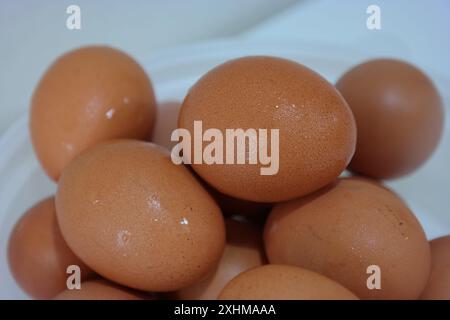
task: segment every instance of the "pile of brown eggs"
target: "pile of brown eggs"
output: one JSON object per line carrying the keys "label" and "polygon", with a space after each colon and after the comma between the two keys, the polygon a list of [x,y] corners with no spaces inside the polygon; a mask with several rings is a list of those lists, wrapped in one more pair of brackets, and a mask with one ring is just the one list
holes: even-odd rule
{"label": "pile of brown eggs", "polygon": [[[68,53],[57,59],[40,80],[31,103],[30,127],[33,146],[43,169],[58,185],[56,195],[40,202],[24,214],[11,234],[9,246],[10,268],[17,282],[31,297],[41,299],[385,299],[450,299],[450,236],[429,243],[419,222],[402,199],[379,181],[410,174],[427,160],[438,145],[443,129],[443,106],[436,88],[426,75],[412,65],[396,60],[373,60],[354,67],[341,77],[335,87],[315,72],[296,62],[274,57],[246,57],[229,61],[214,68],[197,81],[187,93],[178,116],[178,127],[194,132],[194,121],[202,121],[203,129],[214,128],[222,132],[232,128],[279,129],[279,166],[277,174],[261,175],[259,166],[252,164],[174,164],[168,149],[149,142],[156,115],[156,102],[151,82],[141,67],[128,55],[109,47],[85,47]],[[67,266],[78,266],[81,274],[81,289],[67,289]],[[347,168],[356,175],[349,178],[338,177]]]}

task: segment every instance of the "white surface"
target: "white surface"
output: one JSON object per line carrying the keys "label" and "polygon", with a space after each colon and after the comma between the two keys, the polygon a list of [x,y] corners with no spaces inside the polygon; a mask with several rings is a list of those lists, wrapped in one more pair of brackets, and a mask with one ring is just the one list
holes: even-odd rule
{"label": "white surface", "polygon": [[[164,52],[150,60],[144,61],[144,66],[152,76],[158,100],[161,104],[168,101],[180,101],[184,96],[188,88],[204,73],[216,65],[231,58],[253,54],[264,54],[280,56],[296,60],[312,68],[333,82],[352,62],[354,53],[350,51],[335,49],[332,57],[324,55],[321,47],[317,50],[312,49],[306,50],[297,44],[286,42],[248,41],[250,42],[219,42],[178,48],[174,50]],[[43,174],[33,153],[27,130],[27,117],[25,116],[10,129],[0,141],[1,156],[0,164],[0,298],[24,298],[25,296],[11,277],[7,263],[7,242],[10,232],[18,218],[26,209],[45,196],[54,193],[56,186]],[[430,239],[450,232],[450,215],[446,211],[450,206],[448,191],[450,187],[450,172],[448,168],[450,156],[450,128],[448,120],[445,135],[439,149],[428,163],[414,174],[406,178],[389,183],[410,205],[422,223]],[[168,138],[162,135],[157,135],[156,142],[163,143]],[[164,122],[174,122],[174,119],[159,119]],[[162,128],[157,123],[160,133]],[[176,112],[170,114],[176,117]]]}
{"label": "white surface", "polygon": [[[0,134],[12,123],[26,112],[33,89],[43,72],[56,57],[66,51],[86,44],[106,44],[115,46],[129,53],[139,61],[144,60],[158,49],[213,38],[231,36],[236,34],[295,2],[297,0],[229,0],[225,1],[213,0],[171,0],[167,1],[159,0],[41,0],[37,1],[15,0],[0,0]],[[66,25],[66,8],[73,3],[81,7],[81,30],[67,30]]]}

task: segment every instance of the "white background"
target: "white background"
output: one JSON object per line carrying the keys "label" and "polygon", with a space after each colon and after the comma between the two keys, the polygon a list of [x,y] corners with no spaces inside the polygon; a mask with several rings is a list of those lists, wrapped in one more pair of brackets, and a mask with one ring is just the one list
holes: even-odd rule
{"label": "white background", "polygon": [[[307,47],[325,44],[324,54],[334,55],[332,48],[350,47],[361,52],[360,58],[392,56],[408,60],[437,76],[441,91],[449,90],[450,64],[450,1],[442,0],[425,1],[387,0],[383,1],[349,0],[188,0],[119,1],[93,0],[56,1],[52,0],[30,1],[18,0],[0,0],[0,134],[27,110],[31,94],[40,76],[56,56],[67,50],[86,44],[108,44],[121,48],[140,60],[169,47],[223,37],[251,37],[265,40],[285,38],[297,41]],[[71,3],[81,6],[82,30],[70,31],[65,27],[66,9]],[[382,30],[372,32],[366,28],[366,7],[371,4],[377,4],[381,9]]]}

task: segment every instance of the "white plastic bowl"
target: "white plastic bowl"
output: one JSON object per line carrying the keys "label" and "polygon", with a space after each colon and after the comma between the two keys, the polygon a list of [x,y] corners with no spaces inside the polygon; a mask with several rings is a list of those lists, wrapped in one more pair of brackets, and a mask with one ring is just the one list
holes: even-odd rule
{"label": "white plastic bowl", "polygon": [[[302,46],[291,42],[280,42],[274,43],[247,41],[219,41],[200,45],[181,47],[164,52],[141,62],[152,78],[159,103],[163,106],[169,101],[181,101],[189,88],[199,77],[213,67],[229,59],[247,55],[271,55],[293,59],[315,70],[333,82],[349,67],[361,61],[361,53],[335,48],[327,50],[319,46],[315,48]],[[7,244],[10,233],[15,224],[24,211],[41,199],[55,192],[57,186],[46,177],[38,163],[31,146],[28,128],[28,115],[24,115],[20,120],[13,124],[0,141],[0,299],[18,299],[28,297],[16,284],[9,270],[7,258]],[[432,238],[450,233],[450,169],[450,136],[449,113],[447,108],[447,118],[444,136],[438,149],[430,160],[413,175],[387,183],[404,198],[416,214],[424,227],[428,238]],[[175,123],[174,119],[167,118],[175,113],[162,110],[155,129],[154,142],[161,143],[168,140],[165,127],[167,123]],[[431,73],[432,78],[437,81],[440,88],[450,88],[447,81],[440,76]],[[449,106],[449,92],[441,92],[445,99],[446,105]],[[323,52],[330,53],[327,57]]]}

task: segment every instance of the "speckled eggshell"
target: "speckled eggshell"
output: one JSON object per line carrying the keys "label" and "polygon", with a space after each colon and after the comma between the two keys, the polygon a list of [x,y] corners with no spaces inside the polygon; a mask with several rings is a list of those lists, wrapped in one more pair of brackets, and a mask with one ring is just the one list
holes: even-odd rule
{"label": "speckled eggshell", "polygon": [[102,276],[120,284],[137,289],[156,292],[178,290],[204,278],[215,268],[223,252],[225,244],[225,227],[221,212],[215,202],[185,167],[173,164],[167,151],[161,147],[146,142],[126,140],[103,143],[78,156],[64,171],[58,185],[56,200],[57,214],[62,233],[68,244],[84,261]]}
{"label": "speckled eggshell", "polygon": [[442,101],[436,88],[430,79],[421,71],[415,67],[402,61],[387,59],[378,59],[363,63],[352,68],[339,79],[336,86],[348,103],[353,112],[357,126],[357,145],[355,154],[350,164],[350,169],[361,174],[382,179],[399,177],[412,172],[426,162],[436,148],[443,132],[444,120],[444,113]]}
{"label": "speckled eggshell", "polygon": [[421,295],[421,300],[450,300],[450,236],[446,236],[435,239],[430,242],[431,252],[431,273],[427,284]]}
{"label": "speckled eggshell", "polygon": [[156,104],[152,85],[147,75],[138,63],[125,53],[109,47],[91,46],[71,51],[63,55],[52,64],[40,80],[34,92],[31,103],[30,122],[31,139],[37,156],[43,168],[52,179],[57,180],[63,168],[80,152],[102,141],[115,138],[147,139],[151,132]]}
{"label": "speckled eggshell", "polygon": [[118,285],[102,279],[94,280],[81,283],[81,289],[73,289],[71,290],[67,289],[59,294],[53,299],[58,300],[135,300],[152,299],[152,296],[127,288]]}
{"label": "speckled eggshell", "polygon": [[226,219],[227,237],[227,244],[223,255],[216,270],[206,279],[189,287],[179,291],[175,295],[176,298],[190,300],[212,300],[216,299],[221,291],[228,282],[238,274],[251,268],[265,264],[265,256],[262,243],[262,232],[255,226],[248,222]]}
{"label": "speckled eggshell", "polygon": [[[226,129],[279,129],[279,172],[273,175],[261,175],[260,168],[268,165],[252,164],[192,164],[194,170],[211,185],[221,192],[235,197],[256,202],[277,202],[305,195],[322,187],[336,178],[348,164],[354,152],[356,135],[356,128],[352,114],[345,101],[333,86],[319,75],[306,67],[295,62],[279,58],[258,56],[241,58],[229,61],[213,69],[203,76],[189,91],[183,102],[180,112],[179,127],[188,129],[194,135],[193,126],[195,120],[202,120],[203,132],[210,128],[218,128],[225,138]],[[203,142],[204,148],[210,142]]]}
{"label": "speckled eggshell", "polygon": [[[303,198],[276,205],[267,220],[264,232],[265,251],[270,262],[294,265],[318,272],[342,284],[363,299],[417,299],[427,282],[430,270],[430,248],[422,228],[415,216],[395,193],[371,181],[350,178],[341,179],[315,193]],[[381,289],[368,290],[367,281],[372,272],[367,274],[367,268],[373,265],[379,266],[381,273]]]}
{"label": "speckled eggshell", "polygon": [[15,279],[22,289],[33,298],[40,299],[48,299],[52,298],[60,292],[67,288],[66,283],[69,274],[66,273],[68,265],[76,265],[80,267],[80,271],[81,279],[86,279],[94,275],[93,273],[69,248],[61,235],[57,222],[55,210],[54,198],[50,197],[39,202],[27,211],[18,222],[13,230],[9,240],[8,257],[11,271]]}
{"label": "speckled eggshell", "polygon": [[325,277],[317,273],[297,267],[284,265],[276,265],[272,264],[254,268],[240,274],[228,283],[220,294],[219,299],[224,300],[354,300],[358,299],[353,293],[336,282]]}

